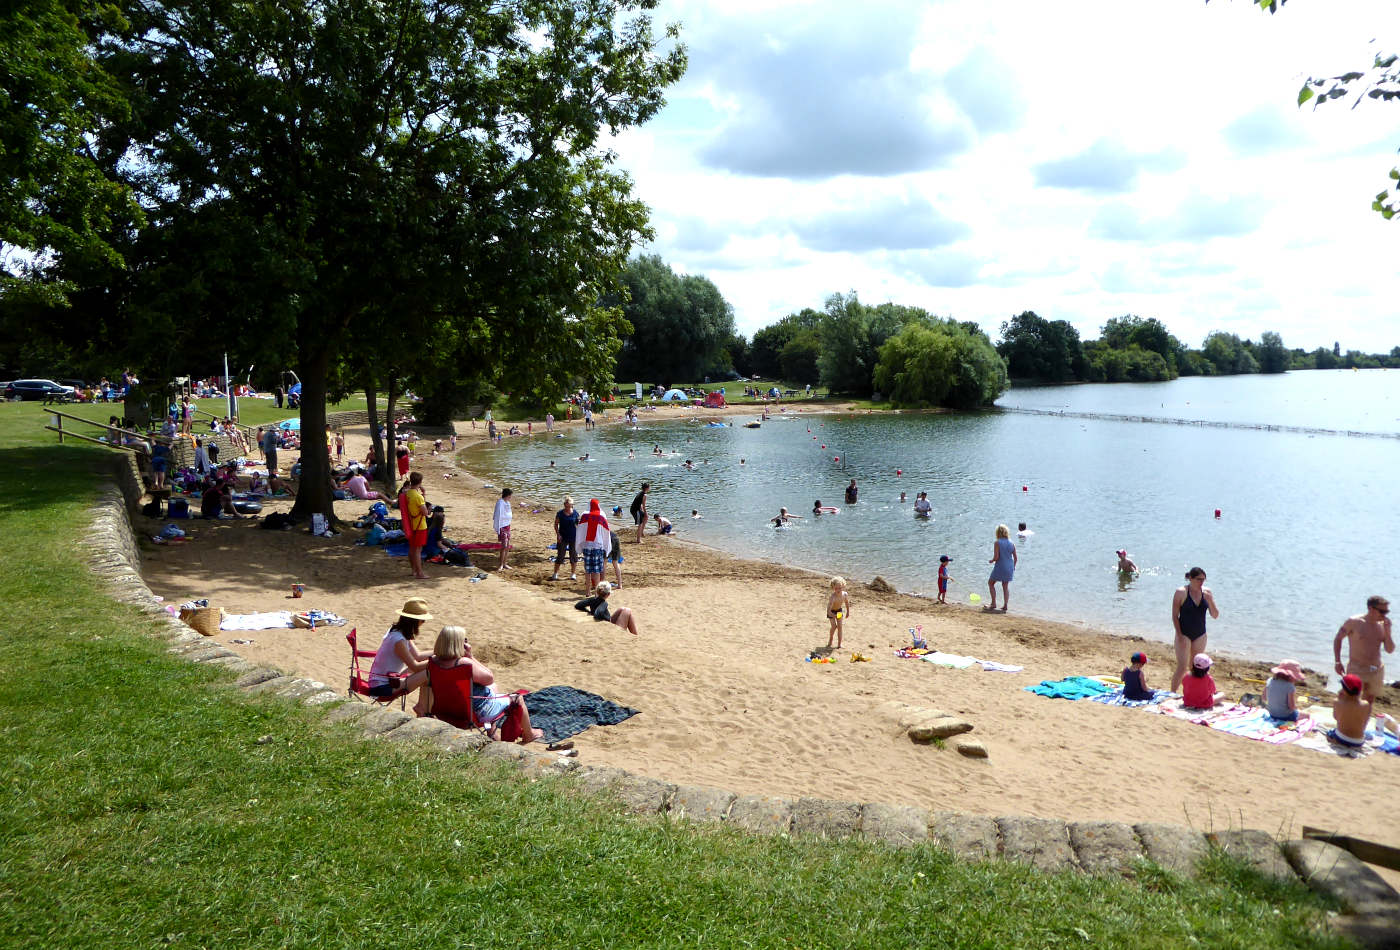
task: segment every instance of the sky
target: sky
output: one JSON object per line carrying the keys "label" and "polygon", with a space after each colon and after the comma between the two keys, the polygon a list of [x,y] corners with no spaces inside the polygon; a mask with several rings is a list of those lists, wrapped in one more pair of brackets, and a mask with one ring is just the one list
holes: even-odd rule
{"label": "sky", "polygon": [[708,276],[734,307],[737,329],[746,335],[806,306],[819,309],[831,294],[855,291],[866,304],[893,301],[980,324],[995,342],[1003,322],[1026,310],[1072,323],[1087,341],[1114,316],[1156,317],[1192,348],[1217,329],[1252,338],[1276,330],[1290,347],[1332,346],[1377,353],[1400,344],[1400,218],[1386,223],[1369,205],[1400,158],[1400,104],[1295,106],[1302,81],[1359,68],[1400,40],[1394,2],[1295,0],[1271,17],[1246,0],[1175,0],[1148,4],[1098,0],[998,4],[977,0],[869,4],[751,0],[662,0],[655,21],[679,24],[691,65],[656,119],[607,141],[651,210],[656,239],[640,251],[658,254],[678,272]]}

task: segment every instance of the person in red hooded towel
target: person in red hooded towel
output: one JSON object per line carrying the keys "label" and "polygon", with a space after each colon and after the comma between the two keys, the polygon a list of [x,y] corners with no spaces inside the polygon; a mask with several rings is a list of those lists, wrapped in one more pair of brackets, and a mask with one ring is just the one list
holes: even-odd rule
{"label": "person in red hooded towel", "polygon": [[597,498],[590,500],[589,511],[578,520],[576,544],[584,563],[585,577],[585,595],[592,594],[597,584],[602,580],[606,558],[611,546],[611,533],[609,523],[601,511]]}

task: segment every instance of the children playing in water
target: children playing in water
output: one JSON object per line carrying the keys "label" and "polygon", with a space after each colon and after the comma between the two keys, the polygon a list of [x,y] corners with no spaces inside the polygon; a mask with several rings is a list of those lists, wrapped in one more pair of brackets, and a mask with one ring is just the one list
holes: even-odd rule
{"label": "children playing in water", "polygon": [[1137,565],[1129,558],[1125,549],[1120,549],[1115,552],[1118,558],[1117,570],[1120,574],[1133,574],[1138,572]]}
{"label": "children playing in water", "polygon": [[790,521],[795,519],[800,520],[799,516],[796,516],[789,513],[787,507],[780,507],[779,515],[770,520],[775,527],[783,527]]}
{"label": "children playing in water", "polygon": [[667,535],[672,533],[673,529],[673,523],[669,520],[658,513],[653,516],[656,524],[656,533],[660,535]]}
{"label": "children playing in water", "polygon": [[1145,666],[1148,662],[1148,658],[1143,652],[1134,652],[1130,659],[1130,666],[1124,669],[1120,675],[1123,682],[1123,698],[1130,701],[1147,701],[1153,699],[1155,693],[1148,685],[1145,678]]}
{"label": "children playing in water", "polygon": [[827,602],[827,616],[830,622],[828,649],[834,648],[839,649],[842,643],[844,620],[850,616],[851,602],[845,579],[837,575],[830,580],[830,591]]}
{"label": "children playing in water", "polygon": [[937,603],[942,604],[948,604],[946,598],[949,580],[948,565],[952,559],[945,554],[940,557],[940,562],[937,581],[938,585],[938,592]]}

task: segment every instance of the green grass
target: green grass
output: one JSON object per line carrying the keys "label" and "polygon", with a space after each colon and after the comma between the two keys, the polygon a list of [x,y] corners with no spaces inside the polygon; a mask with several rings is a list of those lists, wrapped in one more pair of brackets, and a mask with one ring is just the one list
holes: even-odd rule
{"label": "green grass", "polygon": [[10,947],[637,947],[1314,947],[1344,945],[1313,930],[1330,905],[1298,884],[1280,886],[1217,857],[1193,883],[1147,867],[1133,881],[1043,874],[1009,864],[963,865],[930,846],[895,852],[869,843],[753,838],[725,829],[632,819],[557,782],[536,783],[480,760],[362,742],[305,710],[271,699],[244,699],[219,686],[228,676],[166,655],[144,615],[108,599],[82,562],[82,540],[104,448],[56,444],[37,406],[0,404],[0,532],[13,540],[0,569],[7,604],[0,633],[0,736],[6,765],[0,799],[0,945]]}
{"label": "green grass", "polygon": [[[271,400],[246,398],[239,398],[237,402],[240,424],[255,427],[299,416],[297,409],[277,409]],[[71,404],[52,407],[67,413],[106,425],[111,415],[122,415],[122,403],[97,403],[88,404]],[[227,413],[227,401],[223,399],[197,399],[193,401],[198,408],[222,417]],[[327,406],[327,412],[365,409],[365,399],[362,394]],[[209,417],[197,415],[195,422],[196,433],[208,429]],[[47,408],[37,402],[12,404],[33,412]],[[381,400],[381,410],[386,405]],[[79,429],[82,434],[91,434]]]}

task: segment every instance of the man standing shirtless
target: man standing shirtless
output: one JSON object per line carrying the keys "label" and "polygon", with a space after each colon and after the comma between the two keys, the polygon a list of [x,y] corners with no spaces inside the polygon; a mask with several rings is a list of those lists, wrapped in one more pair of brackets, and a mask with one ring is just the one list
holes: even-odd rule
{"label": "man standing shirtless", "polygon": [[[1367,599],[1367,611],[1363,614],[1351,617],[1342,624],[1334,640],[1335,669],[1338,674],[1350,674],[1358,676],[1364,685],[1363,700],[1374,701],[1384,681],[1384,667],[1381,656],[1381,646],[1388,654],[1395,651],[1387,598],[1375,594]],[[1349,640],[1348,661],[1344,667],[1341,658],[1343,640]]]}

